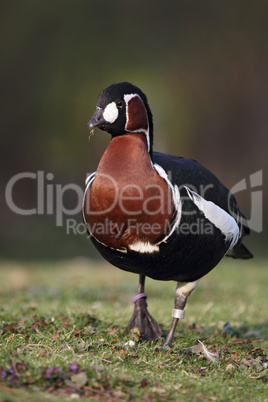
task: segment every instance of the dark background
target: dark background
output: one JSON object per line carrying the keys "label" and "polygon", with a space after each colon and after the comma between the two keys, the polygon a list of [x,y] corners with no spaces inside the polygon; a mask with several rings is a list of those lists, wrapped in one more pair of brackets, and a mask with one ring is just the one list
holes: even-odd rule
{"label": "dark background", "polygon": [[[268,161],[267,154],[268,108],[268,1],[151,1],[105,1],[75,0],[39,1],[1,1],[0,20],[1,60],[0,70],[1,96],[1,145],[0,150],[1,172],[0,250],[2,258],[25,259],[47,259],[97,255],[86,237],[78,234],[66,234],[66,225],[57,228],[55,215],[20,216],[10,211],[5,200],[4,191],[9,180],[17,173],[42,171],[53,174],[53,179],[44,183],[55,187],[74,183],[83,189],[86,173],[94,171],[109,141],[109,135],[97,130],[89,143],[86,125],[94,111],[97,97],[101,90],[112,83],[127,80],[138,86],[147,94],[154,117],[155,129],[155,150],[179,155],[196,159],[214,172],[229,188],[245,178],[249,187],[249,176],[262,169],[265,181]],[[28,179],[17,183],[13,193],[15,204],[27,209],[36,207],[36,181]],[[267,236],[263,233],[253,233],[247,244],[255,255],[265,255]],[[242,211],[250,218],[251,202],[250,189],[237,195]],[[75,191],[67,191],[64,198],[64,208],[72,208],[78,203]],[[264,227],[267,222],[267,194],[264,192]],[[81,223],[81,216],[79,212],[74,218]]]}

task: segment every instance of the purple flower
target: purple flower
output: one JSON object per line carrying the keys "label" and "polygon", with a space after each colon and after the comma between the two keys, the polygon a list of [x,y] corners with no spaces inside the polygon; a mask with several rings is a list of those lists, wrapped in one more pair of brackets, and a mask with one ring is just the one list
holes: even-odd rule
{"label": "purple flower", "polygon": [[78,370],[78,366],[75,364],[71,363],[70,365],[70,369],[73,371],[74,371]]}

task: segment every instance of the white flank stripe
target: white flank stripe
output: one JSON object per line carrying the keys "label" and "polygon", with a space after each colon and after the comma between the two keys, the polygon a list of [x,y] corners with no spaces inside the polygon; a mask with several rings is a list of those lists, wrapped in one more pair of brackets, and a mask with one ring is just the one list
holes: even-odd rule
{"label": "white flank stripe", "polygon": [[181,218],[182,206],[179,189],[177,185],[173,186],[169,179],[167,174],[165,170],[159,165],[155,163],[153,166],[159,175],[161,177],[165,180],[172,194],[173,201],[176,212],[176,218],[174,221],[173,226],[170,231],[165,238],[158,243],[156,244],[160,244],[163,242],[167,242],[168,239],[173,233],[178,226],[180,222]]}
{"label": "white flank stripe", "polygon": [[224,210],[211,201],[207,201],[198,194],[188,188],[188,187],[184,186],[187,191],[189,197],[210,222],[222,232],[225,237],[225,241],[231,241],[229,248],[230,249],[236,244],[239,239],[240,235],[239,228],[234,218]]}

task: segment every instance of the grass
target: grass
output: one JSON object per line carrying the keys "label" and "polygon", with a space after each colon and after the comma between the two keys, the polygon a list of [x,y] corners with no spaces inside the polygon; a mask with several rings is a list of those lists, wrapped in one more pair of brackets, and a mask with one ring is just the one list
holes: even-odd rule
{"label": "grass", "polygon": [[[161,340],[145,343],[139,341],[137,332],[127,336],[123,331],[133,311],[132,297],[136,294],[138,276],[121,271],[107,264],[79,259],[65,262],[25,264],[2,262],[1,267],[0,300],[0,401],[66,401],[82,397],[88,400],[113,401],[123,400],[146,401],[176,400],[183,401],[268,401],[267,384],[268,375],[267,274],[266,261],[238,261],[226,259],[213,271],[202,280],[189,299],[184,320],[179,323],[172,349],[161,348]],[[174,298],[175,282],[158,282],[147,279],[146,286],[149,310],[165,331],[169,329]],[[217,354],[217,361],[213,362],[206,359],[202,350],[194,345],[199,345],[198,340],[202,341],[209,351]],[[232,330],[224,330],[224,324],[229,320]],[[125,344],[131,340],[136,344],[132,347]]]}

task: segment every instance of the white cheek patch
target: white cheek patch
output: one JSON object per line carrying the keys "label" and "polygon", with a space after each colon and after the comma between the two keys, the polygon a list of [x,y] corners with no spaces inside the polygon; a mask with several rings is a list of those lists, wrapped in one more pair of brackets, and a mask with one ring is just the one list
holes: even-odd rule
{"label": "white cheek patch", "polygon": [[117,118],[119,114],[118,109],[115,102],[110,102],[105,108],[103,114],[104,119],[108,122],[112,124],[113,123],[114,123]]}

